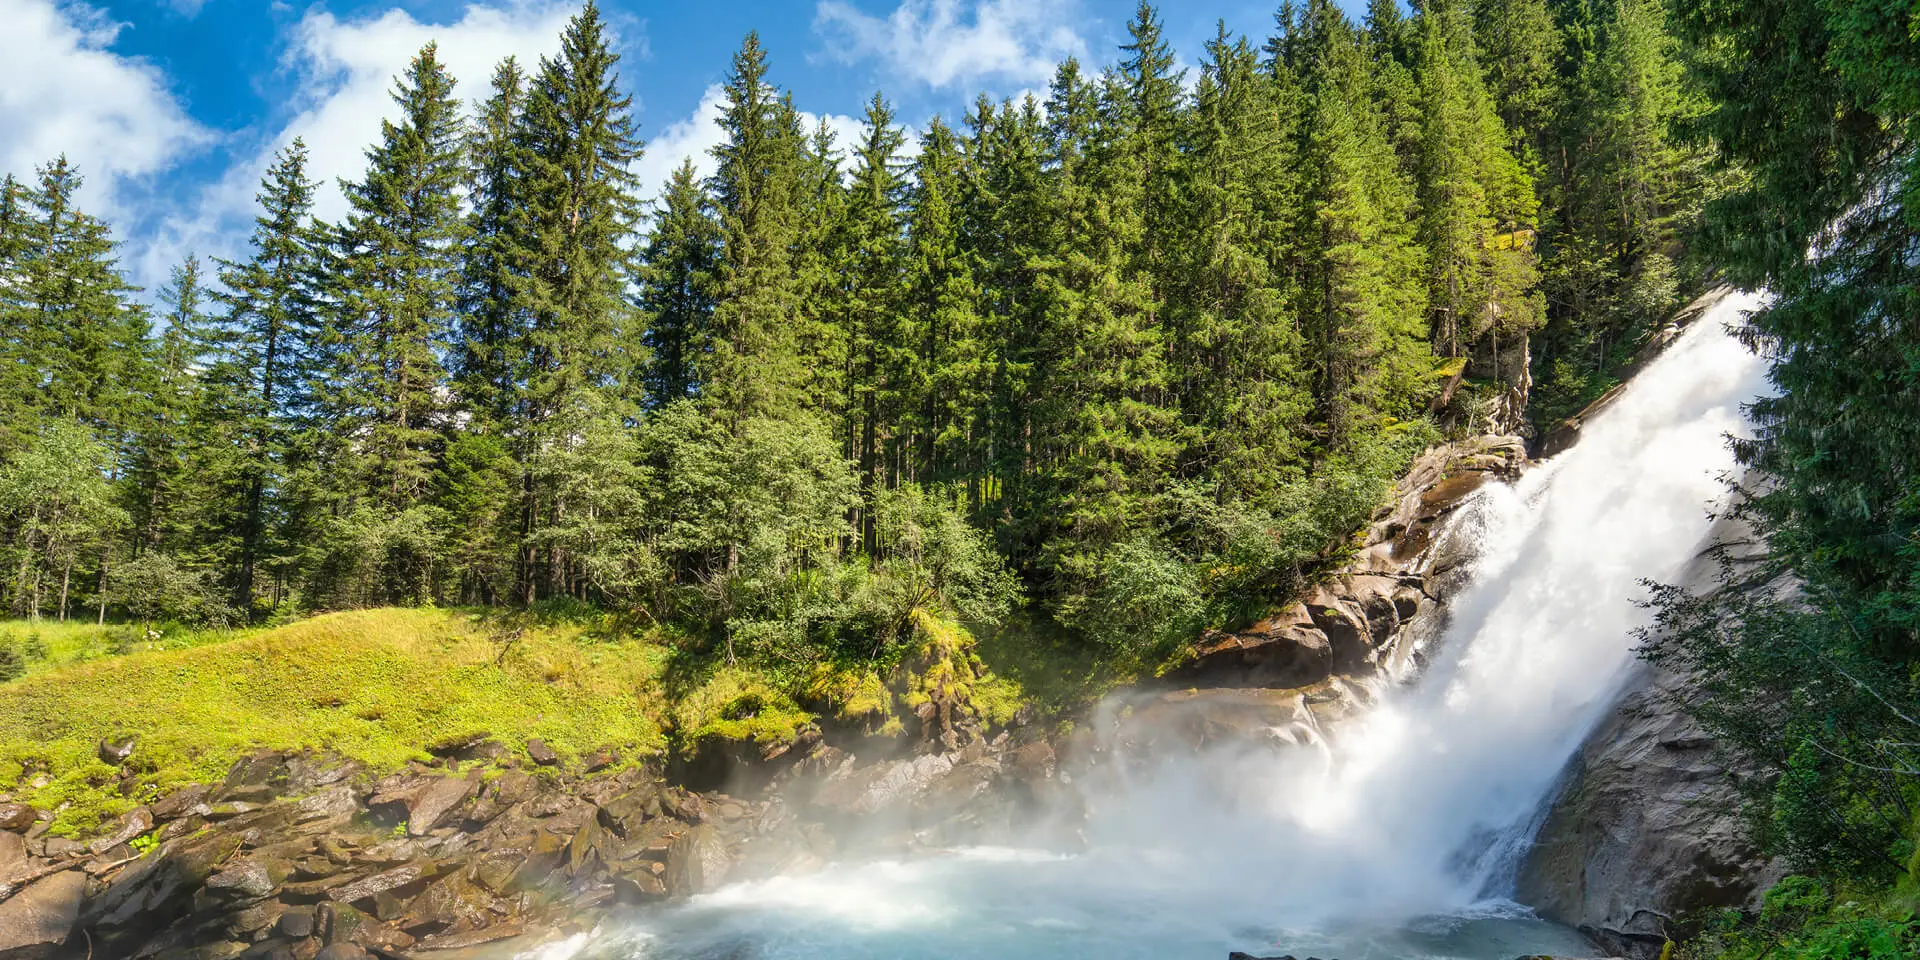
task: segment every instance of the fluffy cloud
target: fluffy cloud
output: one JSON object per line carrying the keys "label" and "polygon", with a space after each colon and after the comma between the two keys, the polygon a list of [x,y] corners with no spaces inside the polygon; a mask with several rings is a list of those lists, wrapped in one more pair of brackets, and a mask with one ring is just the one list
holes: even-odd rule
{"label": "fluffy cloud", "polygon": [[398,8],[375,17],[343,20],[324,10],[311,11],[295,28],[282,64],[297,81],[285,120],[243,136],[236,160],[220,179],[206,187],[190,208],[169,218],[135,252],[129,264],[136,278],[151,283],[188,252],[233,257],[245,242],[260,180],[275,154],[299,136],[309,149],[309,176],[321,184],[315,199],[315,215],[334,220],[346,213],[346,201],[337,186],[338,179],[355,179],[364,172],[366,149],[378,138],[382,120],[395,110],[390,96],[395,80],[425,43],[437,41],[439,55],[458,82],[457,95],[470,102],[485,99],[495,65],[511,54],[531,73],[541,56],[552,54],[575,4],[561,0],[512,0],[503,5],[472,4],[452,23],[422,23]]}
{"label": "fluffy cloud", "polygon": [[700,176],[707,177],[714,173],[717,164],[710,151],[721,142],[722,134],[718,122],[725,108],[725,93],[720,83],[706,88],[695,110],[690,116],[670,124],[647,137],[646,153],[634,168],[642,195],[650,200],[656,197],[673,172],[685,161],[691,159]]}
{"label": "fluffy cloud", "polygon": [[0,0],[0,99],[0,170],[30,177],[34,167],[64,152],[89,180],[82,201],[96,211],[117,219],[128,203],[133,182],[162,171],[210,140],[212,136],[186,115],[161,71],[143,60],[116,55],[109,49],[121,27],[90,7],[43,0]]}
{"label": "fluffy cloud", "polygon": [[1085,55],[1086,43],[1070,26],[1074,4],[1052,4],[1021,0],[907,0],[885,18],[864,13],[843,0],[822,0],[816,8],[815,27],[829,42],[828,54],[845,63],[877,58],[895,74],[938,88],[965,86],[989,79],[1031,84],[1046,80],[1061,58]]}

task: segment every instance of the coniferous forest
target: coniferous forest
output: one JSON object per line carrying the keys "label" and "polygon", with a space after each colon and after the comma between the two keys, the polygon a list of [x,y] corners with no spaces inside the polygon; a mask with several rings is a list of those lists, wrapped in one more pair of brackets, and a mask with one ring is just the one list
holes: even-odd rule
{"label": "coniferous forest", "polygon": [[1113,64],[1062,63],[1043,99],[978,100],[966,114],[907,130],[877,93],[856,143],[808,126],[755,35],[732,57],[711,178],[685,165],[651,198],[629,171],[644,147],[601,14],[587,3],[553,57],[458,82],[429,44],[394,83],[391,109],[339,223],[316,220],[305,146],[291,142],[264,175],[247,252],[232,261],[188,258],[150,299],[123,279],[110,226],[74,206],[82,174],[60,159],[0,185],[0,312],[4,312],[0,599],[14,615],[240,623],[361,606],[585,604],[640,614],[739,656],[792,662],[884,647],[916,607],[990,624],[1014,613],[1101,646],[1146,653],[1284,597],[1363,522],[1410,456],[1445,432],[1536,430],[1604,392],[1611,373],[1699,280],[1683,251],[1713,179],[1680,127],[1700,109],[1658,0],[1448,0],[1408,15],[1386,0],[1355,24],[1330,1],[1282,6],[1271,38],[1216,36],[1194,76],[1178,69],[1155,9],[1142,3]]}

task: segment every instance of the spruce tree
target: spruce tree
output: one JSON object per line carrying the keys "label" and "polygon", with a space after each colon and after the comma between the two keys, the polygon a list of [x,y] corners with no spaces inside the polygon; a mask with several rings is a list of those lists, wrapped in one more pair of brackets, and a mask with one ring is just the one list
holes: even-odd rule
{"label": "spruce tree", "polygon": [[706,377],[718,275],[721,238],[710,199],[689,158],[674,172],[659,201],[648,240],[641,253],[637,278],[641,281],[640,308],[645,312],[648,359],[643,378],[647,407],[656,408],[697,395]]}
{"label": "spruce tree", "polygon": [[431,43],[416,56],[392,95],[400,119],[383,121],[380,142],[367,153],[368,169],[363,180],[345,187],[351,211],[343,229],[343,297],[337,309],[345,350],[349,406],[336,421],[359,439],[360,481],[376,503],[397,512],[420,504],[428,488],[444,416],[443,348],[452,330],[463,233],[460,187],[464,175],[459,111],[452,80]]}
{"label": "spruce tree", "polygon": [[910,385],[918,400],[904,397],[919,446],[913,456],[917,478],[945,482],[968,481],[978,503],[978,477],[987,467],[988,407],[993,368],[991,349],[980,301],[983,294],[973,253],[967,249],[964,228],[965,189],[973,173],[955,132],[935,116],[921,139],[919,156],[914,160],[907,215],[908,246],[904,274],[903,306],[914,341],[904,346],[917,352],[910,367],[917,372]]}
{"label": "spruce tree", "polygon": [[459,291],[457,341],[450,357],[461,403],[476,430],[502,431],[516,410],[526,361],[526,312],[519,294],[520,277],[513,251],[525,201],[526,163],[521,123],[527,95],[526,76],[514,57],[500,62],[491,80],[491,91],[467,137],[469,211]]}
{"label": "spruce tree", "polygon": [[905,135],[894,125],[892,110],[877,93],[868,105],[862,139],[854,154],[855,167],[845,220],[843,344],[848,391],[846,443],[859,467],[863,506],[860,525],[864,547],[870,555],[876,548],[872,508],[878,489],[898,483],[903,423],[918,379],[915,332],[901,320],[903,238],[901,204],[904,187],[897,156]]}
{"label": "spruce tree", "polygon": [[227,579],[240,609],[250,614],[260,586],[260,567],[278,553],[277,526],[290,422],[311,412],[313,385],[324,378],[327,324],[319,309],[320,232],[311,219],[314,184],[306,176],[307,148],[299,138],[279,153],[263,180],[251,243],[253,254],[247,261],[219,261],[223,291],[218,298],[228,309],[210,345],[209,406],[220,413],[221,446],[233,452],[219,473],[224,489],[207,516],[210,537],[232,544],[216,550],[228,566]]}
{"label": "spruce tree", "polygon": [[1303,458],[1310,408],[1293,272],[1302,252],[1293,225],[1299,220],[1303,185],[1297,170],[1298,102],[1290,88],[1260,70],[1255,52],[1244,40],[1232,41],[1222,28],[1209,47],[1198,86],[1190,143],[1190,232],[1181,238],[1183,286],[1169,312],[1174,319],[1173,362],[1184,427],[1181,474],[1202,481],[1221,499],[1258,498],[1295,473]]}
{"label": "spruce tree", "polygon": [[109,225],[77,208],[82,178],[63,156],[38,169],[38,184],[27,193],[26,255],[21,265],[23,307],[19,336],[24,344],[23,359],[37,372],[36,397],[27,404],[42,415],[82,421],[116,437],[124,427],[133,398],[127,386],[138,378],[145,319],[142,310],[127,299],[134,289],[120,275]]}
{"label": "spruce tree", "polygon": [[589,438],[608,435],[607,423],[627,420],[625,381],[632,372],[631,347],[640,341],[628,289],[634,264],[627,243],[639,213],[631,165],[642,153],[631,115],[631,98],[618,92],[617,60],[596,4],[590,0],[566,27],[558,56],[544,59],[530,90],[520,132],[525,163],[525,209],[514,232],[513,260],[517,303],[526,312],[528,361],[517,451],[524,465],[522,587],[525,598],[579,593],[585,583],[579,559],[590,514],[575,511],[569,492],[582,477],[601,468]]}
{"label": "spruce tree", "polygon": [[184,544],[199,511],[197,478],[192,475],[190,459],[196,438],[192,430],[199,397],[199,377],[207,363],[202,351],[208,335],[206,308],[209,299],[199,258],[191,255],[172,270],[170,282],[159,291],[159,299],[166,309],[160,319],[163,327],[156,342],[150,342],[149,374],[143,384],[144,402],[132,434],[127,483],[129,516],[136,550],[175,550]]}
{"label": "spruce tree", "polygon": [[1314,99],[1303,130],[1305,167],[1312,172],[1303,232],[1314,251],[1304,272],[1303,319],[1314,352],[1317,429],[1327,449],[1340,450],[1353,442],[1369,419],[1412,415],[1423,398],[1430,368],[1422,318],[1426,314],[1425,257],[1415,237],[1413,187],[1401,174],[1369,94],[1370,82],[1357,32],[1329,0],[1313,0],[1305,10],[1301,55],[1303,78]]}

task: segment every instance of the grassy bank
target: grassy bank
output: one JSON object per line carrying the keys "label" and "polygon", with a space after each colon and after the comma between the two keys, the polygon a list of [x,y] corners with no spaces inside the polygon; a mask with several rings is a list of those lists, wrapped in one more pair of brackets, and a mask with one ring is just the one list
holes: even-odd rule
{"label": "grassy bank", "polygon": [[[641,638],[597,635],[583,625],[518,623],[456,611],[383,609],[330,615],[270,630],[248,632],[179,649],[145,649],[52,667],[0,687],[0,790],[43,808],[59,809],[62,831],[79,831],[182,783],[218,780],[237,757],[261,747],[324,749],[362,762],[376,771],[399,768],[435,743],[484,731],[515,750],[537,736],[567,759],[607,745],[633,756],[656,755],[665,748],[663,704],[658,681],[667,651]],[[101,738],[139,737],[129,768],[138,777],[129,796],[119,790],[115,770],[94,756]],[[73,634],[47,632],[64,646]]]}
{"label": "grassy bank", "polygon": [[[950,623],[922,614],[895,662],[783,670],[726,661],[719,650],[593,614],[558,619],[492,612],[389,608],[332,614],[276,628],[150,636],[135,628],[14,622],[0,626],[21,644],[32,630],[41,644],[27,677],[0,685],[0,794],[58,812],[58,832],[82,835],[115,815],[187,783],[218,781],[239,756],[261,748],[323,750],[359,761],[377,775],[429,757],[430,747],[484,733],[517,752],[533,737],[546,741],[568,763],[606,746],[632,761],[660,757],[674,745],[692,751],[715,739],[789,740],[815,720],[897,735],[919,732],[913,711],[929,700],[966,705],[962,712],[1001,725],[1028,703],[1040,707],[1037,717],[1096,693],[1112,681],[1093,666],[1023,633],[982,643]],[[139,738],[125,771],[96,757],[99,741]]]}

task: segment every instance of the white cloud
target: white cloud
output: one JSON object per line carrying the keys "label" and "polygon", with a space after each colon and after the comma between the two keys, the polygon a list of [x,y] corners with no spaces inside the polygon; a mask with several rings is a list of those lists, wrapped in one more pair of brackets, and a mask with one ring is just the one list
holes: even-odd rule
{"label": "white cloud", "polygon": [[457,20],[445,24],[423,23],[396,8],[375,17],[342,20],[321,9],[310,13],[295,27],[282,63],[298,81],[288,117],[271,129],[255,131],[221,179],[205,187],[191,209],[171,216],[135,255],[133,273],[151,283],[189,251],[208,256],[235,256],[244,250],[260,181],[275,154],[299,136],[309,149],[308,177],[321,183],[315,199],[315,214],[324,219],[340,219],[348,208],[336,180],[358,178],[364,171],[366,149],[377,139],[382,123],[395,109],[390,97],[396,78],[425,44],[437,40],[439,56],[458,83],[456,94],[470,104],[486,97],[495,65],[509,55],[517,56],[528,73],[536,70],[539,57],[557,51],[559,37],[576,5],[562,0],[510,0],[502,5],[470,4]]}
{"label": "white cloud", "polygon": [[989,78],[1028,83],[1045,81],[1062,58],[1085,55],[1086,44],[1070,25],[1073,5],[1025,0],[903,0],[891,14],[883,18],[864,13],[843,0],[822,0],[816,8],[815,29],[829,39],[829,55],[845,63],[879,58],[890,71],[937,89],[967,85]]}
{"label": "white cloud", "polygon": [[656,198],[674,171],[687,159],[691,158],[700,177],[710,177],[716,170],[716,161],[711,152],[721,141],[723,133],[718,124],[725,107],[725,92],[719,83],[706,88],[695,110],[690,116],[670,124],[649,137],[644,155],[634,168],[642,196],[648,199]]}
{"label": "white cloud", "polygon": [[64,152],[87,179],[81,202],[95,212],[117,221],[125,209],[130,182],[165,170],[211,139],[211,134],[186,115],[162,71],[144,60],[118,55],[109,49],[123,26],[82,4],[57,4],[49,0],[0,0],[0,99],[0,171],[30,178],[35,167]]}

